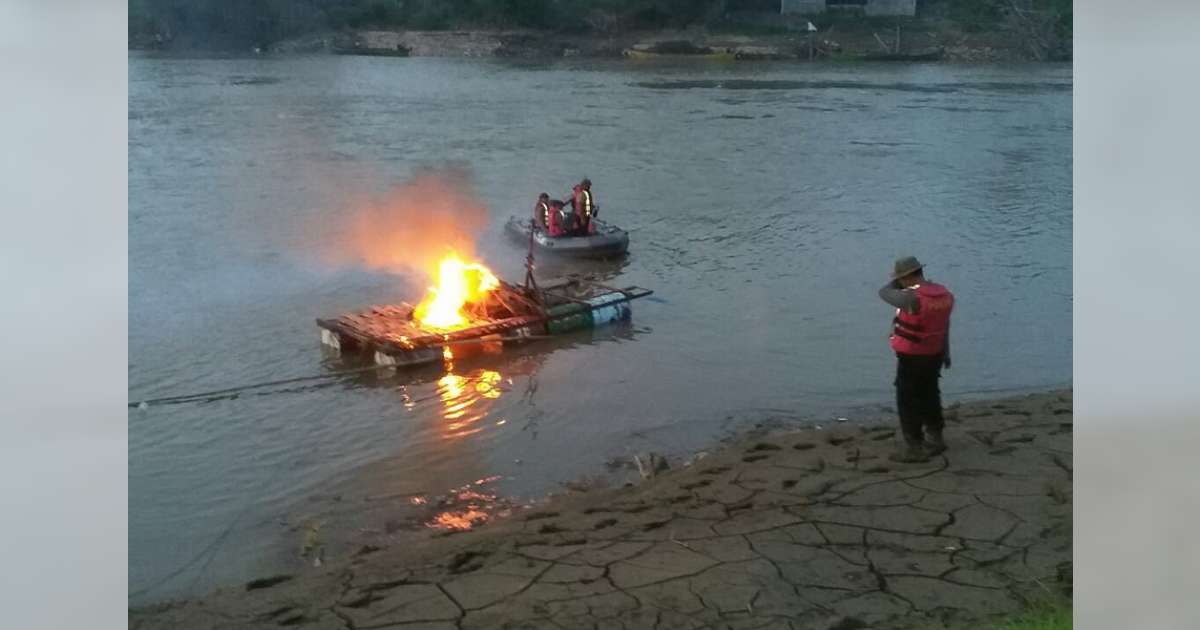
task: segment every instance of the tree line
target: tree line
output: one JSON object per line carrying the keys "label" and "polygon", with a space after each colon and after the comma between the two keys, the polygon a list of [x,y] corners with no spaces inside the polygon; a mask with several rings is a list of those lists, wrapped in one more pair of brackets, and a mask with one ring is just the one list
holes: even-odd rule
{"label": "tree line", "polygon": [[174,40],[181,39],[195,46],[266,45],[279,40],[321,30],[376,28],[401,28],[417,30],[439,30],[469,28],[513,28],[558,29],[569,32],[623,28],[660,28],[692,24],[721,9],[725,3],[721,0],[129,0],[129,30],[131,38],[159,37]]}
{"label": "tree line", "polygon": [[[431,30],[478,28],[522,28],[559,30],[570,33],[660,29],[721,22],[740,12],[776,12],[779,0],[129,0],[129,30],[131,41],[155,41],[202,48],[264,47],[281,40],[319,31],[365,28]],[[1071,0],[917,0],[918,15],[945,19],[961,24],[965,29],[1024,28],[1032,38],[1071,37]]]}

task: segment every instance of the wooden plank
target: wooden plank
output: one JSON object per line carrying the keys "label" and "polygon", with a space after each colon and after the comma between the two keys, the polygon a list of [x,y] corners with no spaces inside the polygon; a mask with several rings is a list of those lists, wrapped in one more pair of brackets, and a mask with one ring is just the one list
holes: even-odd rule
{"label": "wooden plank", "polygon": [[585,300],[555,293],[550,293],[545,291],[543,292],[546,296],[573,303],[586,306],[590,306],[590,304]]}
{"label": "wooden plank", "polygon": [[441,333],[420,329],[409,319],[412,311],[408,304],[396,305],[377,305],[361,312],[344,314],[333,320],[317,319],[318,326],[344,336],[367,349],[374,349],[392,353],[403,353],[433,347],[438,347],[447,342],[466,340],[490,335],[494,335],[540,323],[545,320],[541,314],[527,315],[492,321],[475,320],[465,328]]}
{"label": "wooden plank", "polygon": [[632,299],[649,296],[653,294],[654,292],[650,290],[638,287],[630,287],[623,292]]}
{"label": "wooden plank", "polygon": [[[491,323],[443,333],[426,333],[420,336],[410,338],[409,343],[413,349],[440,345],[447,342],[476,338],[519,328],[541,321],[541,316],[524,316],[516,318],[510,318]],[[378,340],[393,348],[398,349],[399,344],[382,339]]]}
{"label": "wooden plank", "polygon": [[627,289],[621,289],[613,287],[597,282],[588,281],[593,286],[598,287],[605,290],[610,292],[627,293]]}

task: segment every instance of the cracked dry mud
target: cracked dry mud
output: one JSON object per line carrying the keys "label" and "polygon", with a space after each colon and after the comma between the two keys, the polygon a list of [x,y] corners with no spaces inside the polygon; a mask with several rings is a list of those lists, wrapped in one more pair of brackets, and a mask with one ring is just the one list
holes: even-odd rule
{"label": "cracked dry mud", "polygon": [[469,533],[421,539],[420,544],[377,550],[289,579],[267,578],[198,599],[130,611],[131,628],[301,628],[306,630],[391,628],[465,630],[480,628],[818,628],[829,630],[904,628],[936,622],[960,623],[1016,611],[1028,601],[1071,588],[1072,394],[1062,391],[1009,400],[967,404],[947,411],[949,451],[925,464],[895,464],[886,458],[894,447],[892,427],[793,432],[745,441],[635,487],[573,494]]}

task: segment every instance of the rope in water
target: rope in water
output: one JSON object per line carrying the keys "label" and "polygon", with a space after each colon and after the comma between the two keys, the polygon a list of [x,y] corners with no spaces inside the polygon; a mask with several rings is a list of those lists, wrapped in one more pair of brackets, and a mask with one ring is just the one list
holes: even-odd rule
{"label": "rope in water", "polygon": [[[183,404],[194,402],[202,402],[222,398],[233,397],[241,392],[269,387],[305,382],[331,379],[383,369],[395,368],[398,366],[377,364],[371,366],[332,371],[320,374],[282,379],[190,394],[162,397],[128,402],[128,408],[145,408],[152,405]],[[434,345],[427,347],[449,347],[460,345],[547,339],[549,335],[532,335],[486,339],[469,339]]]}
{"label": "rope in water", "polygon": [[[151,405],[180,404],[195,402],[203,402],[224,398],[234,398],[243,391],[302,382],[324,380],[382,369],[398,367],[390,365],[372,365],[372,366],[327,372],[322,374],[283,379],[191,394],[156,398],[129,402],[127,407],[144,409]],[[525,341],[547,339],[553,335],[529,335],[508,337],[467,339],[424,346],[428,348],[449,347],[459,345],[513,341]],[[626,303],[634,299],[649,296],[652,292],[632,296],[624,290],[613,290],[626,296],[622,299],[609,302],[602,306],[610,306],[620,303]],[[573,317],[576,313],[565,313],[545,318],[547,322]],[[595,310],[598,306],[591,306],[590,310]]]}

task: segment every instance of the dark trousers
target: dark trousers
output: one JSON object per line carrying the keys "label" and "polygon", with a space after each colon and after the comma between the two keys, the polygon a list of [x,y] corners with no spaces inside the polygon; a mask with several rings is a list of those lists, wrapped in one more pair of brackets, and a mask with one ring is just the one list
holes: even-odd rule
{"label": "dark trousers", "polygon": [[907,441],[923,441],[925,430],[941,431],[944,424],[939,385],[940,374],[943,358],[942,354],[925,356],[897,354],[898,361],[895,382],[897,401],[897,408],[901,429]]}

